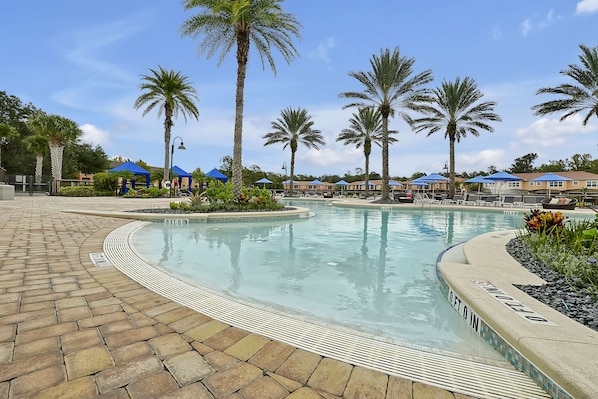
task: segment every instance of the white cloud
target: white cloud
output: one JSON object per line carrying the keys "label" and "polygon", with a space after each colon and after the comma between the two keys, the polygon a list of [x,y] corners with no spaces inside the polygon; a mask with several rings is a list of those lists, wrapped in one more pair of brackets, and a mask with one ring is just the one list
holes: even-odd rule
{"label": "white cloud", "polygon": [[582,124],[583,119],[581,115],[577,114],[568,118],[561,122],[557,119],[542,118],[533,122],[530,126],[520,129],[516,132],[515,137],[519,138],[521,144],[526,145],[532,145],[536,147],[551,148],[558,148],[582,135],[588,134],[598,129],[598,127],[590,123],[585,128]]}
{"label": "white cloud", "polygon": [[554,10],[550,9],[547,13],[545,17],[538,17],[537,15],[533,15],[532,17],[525,19],[521,25],[522,31],[523,36],[525,36],[533,29],[540,28],[544,28],[548,26],[553,23],[555,19],[560,19],[563,17],[554,15]]}
{"label": "white cloud", "polygon": [[458,166],[458,170],[476,171],[485,170],[492,165],[500,168],[503,162],[503,159],[506,153],[505,149],[487,149],[482,151],[456,155],[456,163]]}
{"label": "white cloud", "polygon": [[310,54],[312,58],[314,58],[322,60],[326,63],[330,63],[330,59],[329,54],[330,50],[336,46],[335,39],[334,37],[329,37],[319,43],[315,51]]}
{"label": "white cloud", "polygon": [[109,143],[110,133],[102,130],[93,125],[89,124],[85,124],[80,127],[83,132],[81,139],[82,142],[90,144],[94,146],[100,145],[103,146]]}
{"label": "white cloud", "polygon": [[532,28],[531,20],[529,18],[524,20],[521,26],[522,26],[522,32],[523,36],[526,36],[527,34]]}
{"label": "white cloud", "polygon": [[576,13],[579,15],[579,14],[588,13],[592,13],[598,11],[598,0],[583,0],[577,3]]}

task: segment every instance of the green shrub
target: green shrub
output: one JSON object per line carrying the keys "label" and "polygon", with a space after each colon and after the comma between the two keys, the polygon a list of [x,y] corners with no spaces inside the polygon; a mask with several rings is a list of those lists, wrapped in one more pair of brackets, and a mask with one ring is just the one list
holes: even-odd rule
{"label": "green shrub", "polygon": [[93,181],[93,185],[96,191],[101,192],[110,192],[114,195],[118,187],[118,182],[119,176],[112,173],[103,172],[94,174]]}
{"label": "green shrub", "polygon": [[598,215],[593,221],[583,220],[564,224],[567,219],[559,212],[553,213],[544,211],[532,210],[530,215],[525,215],[526,230],[518,233],[536,259],[544,263],[566,277],[567,281],[574,286],[586,286],[598,296]]}
{"label": "green shrub", "polygon": [[76,197],[86,197],[95,196],[94,186],[81,186],[70,186],[60,187],[58,193],[63,196]]}

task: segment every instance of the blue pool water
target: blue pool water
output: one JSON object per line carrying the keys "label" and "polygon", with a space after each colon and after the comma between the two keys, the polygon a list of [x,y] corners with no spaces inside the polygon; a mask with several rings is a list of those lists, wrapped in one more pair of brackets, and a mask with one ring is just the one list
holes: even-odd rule
{"label": "blue pool water", "polygon": [[386,210],[331,205],[325,202],[297,202],[288,204],[311,208],[316,213],[314,217],[296,220],[252,222],[198,223],[176,226],[153,223],[137,231],[132,238],[132,246],[150,264],[188,283],[213,289],[241,299],[303,317],[336,324],[367,333],[413,345],[493,359],[500,359],[466,324],[452,309],[440,291],[435,269],[436,258],[444,249],[485,232],[518,228],[523,225],[523,213],[507,214],[474,208],[470,210],[417,208]]}

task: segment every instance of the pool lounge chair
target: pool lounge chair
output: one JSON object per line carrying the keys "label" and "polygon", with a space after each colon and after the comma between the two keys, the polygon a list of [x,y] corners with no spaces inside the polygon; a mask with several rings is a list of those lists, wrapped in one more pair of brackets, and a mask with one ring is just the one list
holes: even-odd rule
{"label": "pool lounge chair", "polygon": [[562,198],[555,198],[549,199],[547,198],[542,201],[542,205],[543,209],[567,210],[574,210],[576,207],[577,199]]}

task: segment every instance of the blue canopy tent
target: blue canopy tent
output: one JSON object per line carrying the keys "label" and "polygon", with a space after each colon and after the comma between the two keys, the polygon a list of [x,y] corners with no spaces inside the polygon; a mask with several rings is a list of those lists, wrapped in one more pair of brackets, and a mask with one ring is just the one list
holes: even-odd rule
{"label": "blue canopy tent", "polygon": [[[130,161],[128,161],[109,170],[108,169],[108,173],[130,172],[137,176],[142,175],[140,176],[145,176],[146,180],[146,189],[150,184],[150,172]],[[123,178],[123,182],[122,193],[125,194],[128,190],[126,184],[127,180]],[[132,188],[135,189],[135,180],[132,180]]]}
{"label": "blue canopy tent", "polygon": [[487,176],[479,175],[462,182],[465,183],[478,184],[478,199],[480,194],[482,184],[492,184],[495,182],[491,180],[489,180],[485,177]]}
{"label": "blue canopy tent", "polygon": [[225,183],[230,179],[225,175],[215,168],[210,171],[206,173],[206,176],[219,180]]}
{"label": "blue canopy tent", "polygon": [[175,165],[172,169],[173,174],[172,178],[174,181],[174,176],[177,176],[178,178],[179,187],[182,187],[182,179],[184,178],[188,178],[188,187],[190,191],[192,184],[192,175],[179,167]]}

